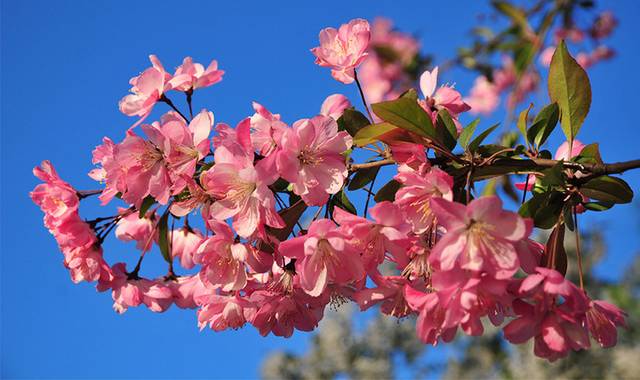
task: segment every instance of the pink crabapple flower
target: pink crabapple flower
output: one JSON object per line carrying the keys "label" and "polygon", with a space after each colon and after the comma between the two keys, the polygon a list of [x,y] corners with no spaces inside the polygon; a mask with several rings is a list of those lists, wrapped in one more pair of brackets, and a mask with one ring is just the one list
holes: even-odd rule
{"label": "pink crabapple flower", "polygon": [[332,118],[337,121],[342,115],[345,109],[349,108],[352,106],[349,100],[344,95],[340,94],[334,94],[327,97],[322,104],[320,112],[321,115],[328,116]]}
{"label": "pink crabapple flower", "polygon": [[202,294],[207,294],[214,291],[214,289],[208,288],[201,282],[199,275],[195,274],[196,275],[181,276],[174,280],[168,282],[168,286],[172,290],[174,302],[177,307],[184,309],[192,309],[198,307],[197,297]]}
{"label": "pink crabapple flower", "polygon": [[174,112],[170,112],[162,116],[159,128],[165,137],[165,144],[163,151],[171,180],[173,185],[172,192],[174,195],[182,191],[186,185],[185,177],[193,177],[195,172],[197,163],[201,161],[210,151],[210,142],[209,137],[213,125],[214,119],[213,113],[205,110],[200,111],[187,126],[183,118]]}
{"label": "pink crabapple flower", "polygon": [[485,271],[500,279],[509,278],[518,270],[520,263],[518,256],[529,252],[520,252],[517,243],[529,237],[532,230],[532,220],[521,218],[518,214],[502,209],[502,202],[498,197],[489,196],[474,199],[467,206],[441,198],[432,198],[431,203],[431,208],[438,222],[447,230],[434,247],[429,258],[431,264],[440,270],[452,270],[457,263],[462,269],[479,272]]}
{"label": "pink crabapple flower", "polygon": [[588,306],[588,300],[584,292],[578,288],[561,274],[553,269],[538,267],[535,273],[530,275],[521,281],[518,292],[522,299],[516,299],[513,304],[513,310],[519,316],[504,327],[505,339],[514,344],[523,343],[534,337],[534,352],[536,356],[554,361],[567,355],[570,350],[588,349],[590,345],[588,334],[585,324],[585,316]]}
{"label": "pink crabapple flower", "polygon": [[61,179],[53,166],[49,161],[45,160],[37,167],[33,168],[33,174],[44,183],[38,184],[29,195],[34,203],[39,206],[45,214],[45,225],[50,229],[59,224],[71,216],[77,214],[79,203],[78,195],[75,189],[69,184]]}
{"label": "pink crabapple flower", "polygon": [[268,156],[276,151],[283,134],[287,130],[287,125],[282,121],[279,114],[273,114],[263,106],[257,102],[253,102],[253,107],[255,111],[254,115],[250,118],[251,132],[251,140],[254,148],[261,156]]}
{"label": "pink crabapple flower", "polygon": [[246,325],[247,319],[251,319],[255,313],[255,306],[247,300],[237,295],[220,295],[210,294],[198,298],[198,302],[202,304],[197,314],[198,318],[198,324],[201,330],[208,326],[215,331],[223,331],[227,329],[238,329]]}
{"label": "pink crabapple flower", "polygon": [[626,327],[626,320],[625,322],[626,313],[616,306],[605,301],[599,300],[590,300],[588,309],[586,313],[586,321],[587,327],[592,336],[598,343],[601,347],[608,348],[617,345],[617,327],[620,326]]}
{"label": "pink crabapple flower", "polygon": [[478,76],[475,80],[472,88],[468,97],[463,100],[471,107],[470,112],[473,114],[482,114],[487,115],[492,113],[498,107],[500,100],[500,96],[498,90],[495,85],[488,80],[485,76]]}
{"label": "pink crabapple flower", "polygon": [[[120,192],[123,200],[139,208],[144,198],[150,195],[159,203],[163,205],[168,203],[171,193],[172,183],[163,150],[167,142],[158,123],[150,125],[142,125],[143,130],[149,139],[148,141],[137,135],[131,130],[127,131],[125,139],[115,147],[115,159],[118,165],[114,174],[113,181],[120,185],[116,189]],[[106,181],[112,183],[111,173],[107,170]]]}
{"label": "pink crabapple flower", "polygon": [[377,204],[368,211],[375,222],[370,221],[366,219],[352,214],[339,208],[334,209],[334,218],[340,225],[346,236],[350,236],[350,242],[361,254],[365,269],[370,272],[377,271],[377,267],[385,260],[385,253],[390,252],[393,256],[401,255],[408,247],[408,241],[407,237],[410,227],[405,221],[401,211],[395,204],[385,201]]}
{"label": "pink crabapple flower", "polygon": [[130,307],[136,307],[144,303],[150,310],[156,312],[163,312],[169,308],[173,302],[173,291],[161,281],[154,281],[142,278],[136,279],[130,279],[126,271],[126,267],[124,263],[117,263],[112,268],[113,278],[108,286],[112,289],[112,295],[114,302],[113,308],[119,313],[123,313]]}
{"label": "pink crabapple flower", "polygon": [[449,200],[453,200],[453,178],[448,174],[439,168],[433,167],[425,174],[413,171],[403,171],[398,174],[394,178],[403,185],[396,194],[394,202],[404,214],[411,225],[414,233],[419,234],[432,227],[434,220],[434,214],[431,209],[431,200],[439,197]]}
{"label": "pink crabapple flower", "polygon": [[264,234],[264,225],[279,228],[284,227],[284,222],[275,210],[275,199],[272,191],[267,187],[279,177],[273,167],[274,163],[272,159],[261,159],[254,167],[253,162],[254,151],[250,135],[250,119],[248,118],[241,122],[233,133],[225,129],[227,134],[218,141],[214,157],[216,162],[213,167],[202,174],[200,180],[206,192],[217,200],[209,207],[209,212],[212,217],[221,221],[233,217],[233,227],[241,237],[247,238],[257,231]]}
{"label": "pink crabapple flower", "polygon": [[431,117],[434,121],[438,110],[442,109],[446,109],[455,120],[459,114],[469,110],[470,106],[464,102],[460,93],[451,86],[444,85],[436,89],[438,76],[438,66],[431,71],[425,71],[420,77],[420,88],[425,100],[419,100],[419,104]]}
{"label": "pink crabapple flower", "polygon": [[129,83],[132,85],[131,94],[124,96],[119,104],[120,111],[128,116],[140,116],[141,120],[147,117],[155,105],[161,98],[164,92],[169,89],[168,83],[171,78],[155,55],[150,55],[149,58],[153,66],[148,68],[138,76],[132,78]]}
{"label": "pink crabapple flower", "polygon": [[401,318],[406,316],[412,312],[412,310],[407,303],[404,294],[404,287],[410,283],[406,277],[402,276],[384,276],[376,274],[371,277],[376,287],[363,289],[356,292],[353,297],[355,302],[360,306],[361,311],[366,310],[375,305],[380,304],[380,311],[384,314]]}
{"label": "pink crabapple flower", "polygon": [[218,69],[218,64],[216,60],[212,60],[208,67],[205,69],[203,65],[199,63],[194,63],[191,57],[185,57],[182,64],[176,70],[173,76],[168,82],[169,88],[185,92],[194,90],[200,88],[208,87],[221,81],[224,71]]}
{"label": "pink crabapple flower", "polygon": [[325,219],[321,219],[311,223],[307,235],[296,237],[280,243],[278,250],[284,256],[297,259],[295,272],[299,274],[301,287],[311,296],[316,297],[323,293],[329,283],[342,285],[363,280],[365,272],[361,258],[357,251],[348,243],[348,237],[336,228],[332,221]]}
{"label": "pink crabapple flower", "polygon": [[352,139],[346,131],[339,131],[336,121],[328,116],[319,115],[309,119],[303,119],[296,122],[282,137],[280,150],[277,157],[277,166],[280,176],[290,182],[293,186],[293,192],[301,197],[308,205],[319,206],[326,202],[330,194],[335,194],[341,189],[348,172],[343,153],[352,147]]}
{"label": "pink crabapple flower", "polygon": [[174,258],[179,258],[181,266],[185,269],[191,269],[195,266],[194,257],[199,246],[203,242],[204,238],[202,234],[199,230],[184,226],[185,227],[169,232],[172,244],[171,245],[171,252]]}
{"label": "pink crabapple flower", "polygon": [[65,260],[65,265],[69,270],[72,281],[76,284],[83,281],[89,282],[93,282],[109,278],[110,268],[103,258],[103,251],[101,246],[97,244],[87,244],[89,245],[69,249],[64,252]]}
{"label": "pink crabapple flower", "polygon": [[122,217],[118,222],[115,232],[116,237],[122,241],[136,241],[136,248],[144,252],[149,251],[152,247],[152,243],[157,239],[156,222],[156,216],[154,211],[148,212],[142,219],[137,212],[131,212],[126,209],[120,209],[119,212]]}
{"label": "pink crabapple flower", "polygon": [[293,334],[294,328],[300,331],[311,331],[318,326],[319,321],[322,319],[325,303],[321,299],[312,297],[298,288],[295,288],[293,292],[289,294],[280,294],[262,290],[252,293],[249,298],[251,302],[258,306],[257,310],[253,316],[251,316],[250,321],[259,331],[262,336],[266,336],[270,332],[277,336],[289,337]]}
{"label": "pink crabapple flower", "polygon": [[218,222],[214,222],[212,226],[215,234],[201,242],[194,257],[194,261],[202,266],[200,273],[201,279],[205,284],[210,284],[213,286],[220,286],[223,291],[230,291],[243,289],[247,283],[247,276],[245,263],[249,252],[245,244],[236,242],[234,234],[230,227],[226,223]]}
{"label": "pink crabapple flower", "polygon": [[346,84],[354,82],[355,68],[359,66],[368,55],[367,50],[369,45],[370,35],[370,27],[368,22],[363,19],[355,19],[346,24],[341,25],[339,29],[331,28],[324,28],[319,35],[320,45],[310,50],[316,57],[315,63],[321,66],[331,68],[331,72],[334,79]]}
{"label": "pink crabapple flower", "polygon": [[436,346],[439,341],[449,342],[453,340],[457,330],[457,326],[444,328],[447,314],[453,312],[443,307],[437,293],[425,293],[408,285],[404,287],[405,298],[407,303],[411,309],[419,313],[416,322],[416,333],[419,339],[424,343]]}

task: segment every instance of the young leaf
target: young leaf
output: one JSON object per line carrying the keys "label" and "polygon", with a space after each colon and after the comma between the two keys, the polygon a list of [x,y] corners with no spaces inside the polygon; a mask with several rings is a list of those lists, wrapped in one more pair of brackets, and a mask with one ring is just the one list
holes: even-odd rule
{"label": "young leaf", "polygon": [[539,147],[544,144],[557,125],[559,117],[559,109],[557,103],[552,103],[552,104],[545,106],[536,116],[531,127],[527,133],[529,141],[530,141]]}
{"label": "young leaf", "polygon": [[477,118],[464,128],[461,133],[458,140],[459,143],[462,148],[467,149],[467,147],[476,128],[480,121],[480,120],[481,119]]}
{"label": "young leaf", "polygon": [[486,138],[487,137],[500,125],[496,124],[484,131],[479,135],[469,144],[468,149],[470,151],[476,151],[478,148]]}
{"label": "young leaf", "polygon": [[354,137],[353,142],[356,146],[360,146],[360,147],[368,145],[378,141],[380,137],[398,128],[388,123],[379,123],[377,124],[372,124],[364,127],[359,130]]}
{"label": "young leaf", "polygon": [[395,199],[395,195],[398,189],[400,188],[401,184],[395,180],[391,180],[381,188],[378,191],[374,197],[375,202],[392,201]]}
{"label": "young leaf", "polygon": [[361,169],[356,172],[353,177],[349,183],[348,188],[350,190],[356,190],[364,187],[372,181],[376,176],[380,168],[379,165],[378,167],[374,167]]}
{"label": "young leaf", "polygon": [[529,112],[530,112],[533,106],[532,102],[527,109],[522,111],[519,115],[517,123],[518,128],[525,140],[525,143],[530,144],[530,141],[527,135],[527,124]]}
{"label": "young leaf", "polygon": [[560,109],[560,119],[562,128],[568,140],[573,141],[586,117],[589,111],[591,100],[591,88],[588,76],[585,71],[568,52],[565,42],[561,41],[554,53],[551,61],[548,78],[548,87],[549,95],[552,101],[557,102]]}
{"label": "young leaf", "polygon": [[438,112],[437,117],[436,133],[437,135],[436,140],[449,150],[453,150],[456,146],[458,133],[457,132],[457,128],[450,115],[446,109],[442,109]]}
{"label": "young leaf", "polygon": [[590,180],[581,186],[581,193],[590,198],[592,198],[598,201],[617,203],[619,204],[628,203],[633,199],[633,192],[629,185],[623,180],[617,177],[605,176],[600,176]]}
{"label": "young leaf", "polygon": [[584,147],[578,156],[573,159],[573,161],[584,164],[602,164],[603,162],[599,151],[599,147],[598,143],[594,143],[588,145]]}
{"label": "young leaf", "polygon": [[342,116],[337,120],[339,130],[346,130],[351,136],[355,136],[357,132],[366,126],[371,124],[367,117],[358,111],[351,109],[345,109]]}
{"label": "young leaf", "polygon": [[402,97],[395,100],[372,104],[372,108],[376,115],[385,121],[395,126],[423,137],[436,138],[435,128],[430,117],[417,102],[409,97]]}
{"label": "young leaf", "polygon": [[169,245],[169,240],[168,221],[169,213],[167,210],[161,217],[158,223],[158,243],[162,256],[166,262],[171,263],[172,259],[170,250]]}
{"label": "young leaf", "polygon": [[332,198],[334,205],[343,209],[355,215],[357,215],[357,211],[355,207],[352,203],[348,198],[347,194],[343,191],[345,190],[341,190],[336,194],[332,197]]}
{"label": "young leaf", "polygon": [[155,199],[151,196],[148,196],[144,198],[139,210],[139,218],[142,218],[146,216],[147,212],[155,203]]}
{"label": "young leaf", "polygon": [[564,186],[566,181],[564,174],[564,168],[563,163],[559,162],[557,164],[550,168],[543,170],[541,174],[543,175],[540,181],[542,185],[555,187],[556,186]]}
{"label": "young leaf", "polygon": [[582,205],[587,209],[593,211],[605,211],[613,207],[614,203],[610,202],[587,202]]}

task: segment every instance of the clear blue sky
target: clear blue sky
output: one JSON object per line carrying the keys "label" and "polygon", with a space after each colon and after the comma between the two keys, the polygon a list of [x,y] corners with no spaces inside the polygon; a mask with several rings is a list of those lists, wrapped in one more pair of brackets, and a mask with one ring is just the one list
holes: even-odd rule
{"label": "clear blue sky", "polygon": [[[47,377],[70,378],[103,377],[255,377],[264,354],[275,349],[302,350],[310,334],[296,333],[292,339],[259,336],[253,327],[221,333],[198,332],[194,312],[173,308],[164,314],[154,314],[140,307],[119,316],[111,310],[110,294],[97,294],[92,285],[72,285],[54,241],[41,224],[42,213],[29,201],[28,193],[37,183],[30,170],[43,159],[50,159],[62,175],[80,189],[95,189],[95,184],[84,174],[91,169],[91,151],[105,134],[119,141],[132,120],[118,113],[117,102],[128,91],[128,79],[147,66],[147,54],[156,53],[168,68],[176,67],[187,54],[204,63],[215,57],[227,73],[222,83],[196,95],[195,108],[210,107],[218,120],[233,124],[251,113],[251,101],[257,100],[289,122],[315,114],[325,96],[341,91],[357,102],[356,89],[331,80],[328,70],[315,66],[309,49],[316,45],[320,28],[337,25],[352,18],[382,15],[392,18],[403,30],[416,32],[422,37],[423,49],[442,59],[452,56],[456,47],[468,41],[468,32],[479,12],[488,10],[483,1],[420,2],[416,8],[390,1],[352,1],[292,2],[279,8],[270,2],[68,1],[2,0],[2,16],[1,233],[2,278],[1,313],[1,377]],[[637,122],[640,55],[638,48],[640,6],[634,1],[605,2],[622,21],[611,43],[620,53],[616,59],[590,70],[594,92],[592,110],[579,138],[584,142],[599,141],[606,161],[639,158]],[[615,278],[640,246],[638,202],[583,220],[583,227],[597,222],[606,232],[609,253],[599,270],[600,275]],[[124,257],[131,263],[138,256],[132,245],[108,243],[108,261]],[[466,93],[473,78],[466,72],[448,72],[444,78]],[[640,173],[624,175],[636,190],[640,189]],[[498,114],[483,124],[502,120]],[[95,212],[95,206],[84,207],[82,211]]]}

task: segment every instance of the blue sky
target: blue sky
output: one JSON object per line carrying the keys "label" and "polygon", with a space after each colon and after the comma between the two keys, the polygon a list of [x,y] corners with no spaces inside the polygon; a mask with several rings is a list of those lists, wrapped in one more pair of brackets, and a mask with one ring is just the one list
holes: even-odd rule
{"label": "blue sky", "polygon": [[[80,189],[95,189],[95,183],[85,175],[91,168],[91,151],[106,134],[118,142],[134,120],[119,114],[116,102],[128,91],[128,79],[148,66],[147,54],[156,53],[168,68],[176,67],[187,54],[203,64],[215,58],[227,73],[222,83],[195,95],[195,110],[206,106],[214,112],[216,119],[233,125],[252,112],[251,101],[257,100],[289,122],[316,114],[325,96],[340,91],[357,103],[356,87],[343,85],[331,79],[328,70],[315,66],[309,49],[317,44],[317,32],[325,26],[336,26],[354,17],[372,18],[379,15],[390,17],[404,30],[420,34],[424,49],[442,60],[453,55],[457,47],[469,41],[468,32],[478,13],[489,8],[481,1],[428,3],[398,5],[391,1],[348,1],[299,2],[278,6],[266,2],[64,1],[2,1],[2,27],[1,229],[1,325],[1,377],[56,377],[61,378],[111,377],[255,377],[264,354],[277,349],[302,350],[310,334],[297,333],[292,339],[262,338],[252,327],[222,333],[198,332],[194,312],[172,308],[166,314],[154,314],[141,308],[119,316],[111,310],[110,294],[97,294],[92,285],[72,285],[55,243],[41,223],[41,213],[30,201],[27,194],[37,183],[30,170],[43,159],[50,159],[63,177]],[[596,66],[590,72],[594,96],[591,111],[579,137],[584,143],[599,142],[606,162],[640,157],[636,122],[640,59],[638,48],[640,5],[632,1],[605,3],[620,19],[620,27],[610,41],[620,54],[613,61]],[[586,217],[580,225],[597,225],[605,230],[610,252],[598,271],[603,277],[616,278],[640,246],[638,201],[631,205],[617,206],[612,212]],[[106,247],[108,260],[138,258],[133,246],[111,242]],[[444,78],[466,93],[474,77],[458,70],[446,73]],[[640,173],[623,175],[635,190],[640,189]],[[503,118],[498,114],[482,123],[486,126]],[[95,214],[95,202],[82,209]],[[560,136],[555,134],[553,143],[560,143]]]}

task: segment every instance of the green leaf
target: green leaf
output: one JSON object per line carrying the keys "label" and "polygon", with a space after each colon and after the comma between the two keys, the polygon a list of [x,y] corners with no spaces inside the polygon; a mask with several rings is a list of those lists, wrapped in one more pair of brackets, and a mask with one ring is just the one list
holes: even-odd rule
{"label": "green leaf", "polygon": [[307,205],[302,201],[300,201],[295,203],[291,206],[285,209],[280,210],[279,214],[285,223],[285,227],[278,229],[273,228],[267,226],[266,228],[269,233],[281,241],[286,240],[291,233],[295,225],[298,221],[304,212],[307,208]]}
{"label": "green leaf", "polygon": [[358,131],[354,137],[353,142],[356,146],[362,147],[373,143],[379,140],[380,137],[392,131],[397,129],[395,126],[388,123],[379,123],[366,126],[362,128]]}
{"label": "green leaf", "polygon": [[482,143],[499,125],[500,124],[496,124],[484,131],[479,135],[472,141],[471,142],[468,147],[468,150],[472,152],[476,151]]}
{"label": "green leaf", "polygon": [[144,198],[139,210],[139,218],[143,218],[146,216],[147,212],[155,203],[155,199],[151,196],[150,195]]}
{"label": "green leaf", "polygon": [[517,123],[517,127],[521,133],[524,138],[526,143],[529,145],[530,141],[527,135],[527,125],[528,117],[529,113],[533,107],[533,103],[530,103],[529,107],[527,109],[520,112]]}
{"label": "green leaf", "polygon": [[395,180],[391,180],[381,188],[378,191],[374,197],[375,202],[392,201],[395,199],[395,195],[399,188],[400,188],[401,184]]}
{"label": "green leaf", "polygon": [[564,173],[564,167],[562,161],[552,167],[544,170],[540,173],[543,175],[540,181],[543,186],[559,186],[564,187],[566,181]]}
{"label": "green leaf", "polygon": [[494,8],[511,19],[514,23],[524,30],[528,29],[528,25],[526,13],[521,9],[516,7],[509,2],[501,1],[493,1],[492,4]]}
{"label": "green leaf", "polygon": [[371,123],[367,117],[360,112],[352,109],[345,109],[341,117],[337,121],[339,130],[346,130],[351,136],[355,136],[357,132]]}
{"label": "green leaf", "polygon": [[536,193],[526,202],[520,207],[519,212],[521,216],[532,218],[536,227],[543,229],[547,229],[551,228],[556,224],[563,209],[563,193],[556,191],[548,191],[541,193]]}
{"label": "green leaf", "polygon": [[423,137],[432,138],[436,138],[435,128],[430,117],[414,99],[408,97],[401,97],[395,100],[372,104],[372,108],[376,115],[385,121],[395,126]]}
{"label": "green leaf", "polygon": [[582,205],[587,209],[593,211],[605,211],[613,207],[614,203],[610,202],[587,202]]}
{"label": "green leaf", "polygon": [[451,151],[455,148],[457,141],[457,128],[450,115],[446,109],[442,109],[437,113],[436,135],[437,135],[436,140],[441,143],[445,147]]}
{"label": "green leaf", "polygon": [[349,200],[347,195],[344,190],[340,190],[337,194],[335,194],[332,198],[334,205],[343,209],[355,215],[357,215],[357,211],[355,207],[350,200]]}
{"label": "green leaf", "polygon": [[533,142],[538,147],[542,146],[546,141],[557,125],[559,117],[559,109],[557,103],[552,103],[552,104],[545,106],[536,116],[531,127],[529,129],[527,133],[529,141]]}
{"label": "green leaf", "polygon": [[549,95],[552,101],[557,102],[560,109],[560,119],[563,130],[568,140],[572,142],[580,129],[589,111],[591,102],[591,88],[588,76],[585,71],[568,52],[565,42],[563,40],[556,49],[553,55],[550,66],[548,80],[548,87]]}
{"label": "green leaf", "polygon": [[466,149],[476,128],[480,121],[480,120],[481,119],[477,118],[464,128],[461,133],[458,140],[460,146]]}
{"label": "green leaf", "polygon": [[171,263],[172,259],[169,245],[169,241],[168,220],[169,214],[168,209],[161,217],[158,223],[158,243],[162,256],[166,262]]}
{"label": "green leaf", "polygon": [[629,185],[623,180],[619,178],[608,176],[601,176],[590,180],[581,186],[580,190],[582,194],[590,198],[600,201],[622,204],[631,202],[633,198],[633,192]]}
{"label": "green leaf", "polygon": [[603,162],[599,151],[599,147],[598,143],[594,143],[588,145],[584,147],[577,157],[574,158],[573,161],[584,164],[602,164]]}
{"label": "green leaf", "polygon": [[358,170],[354,175],[350,182],[349,181],[348,190],[356,190],[364,187],[372,181],[377,175],[380,168],[379,166],[376,167],[366,168]]}

